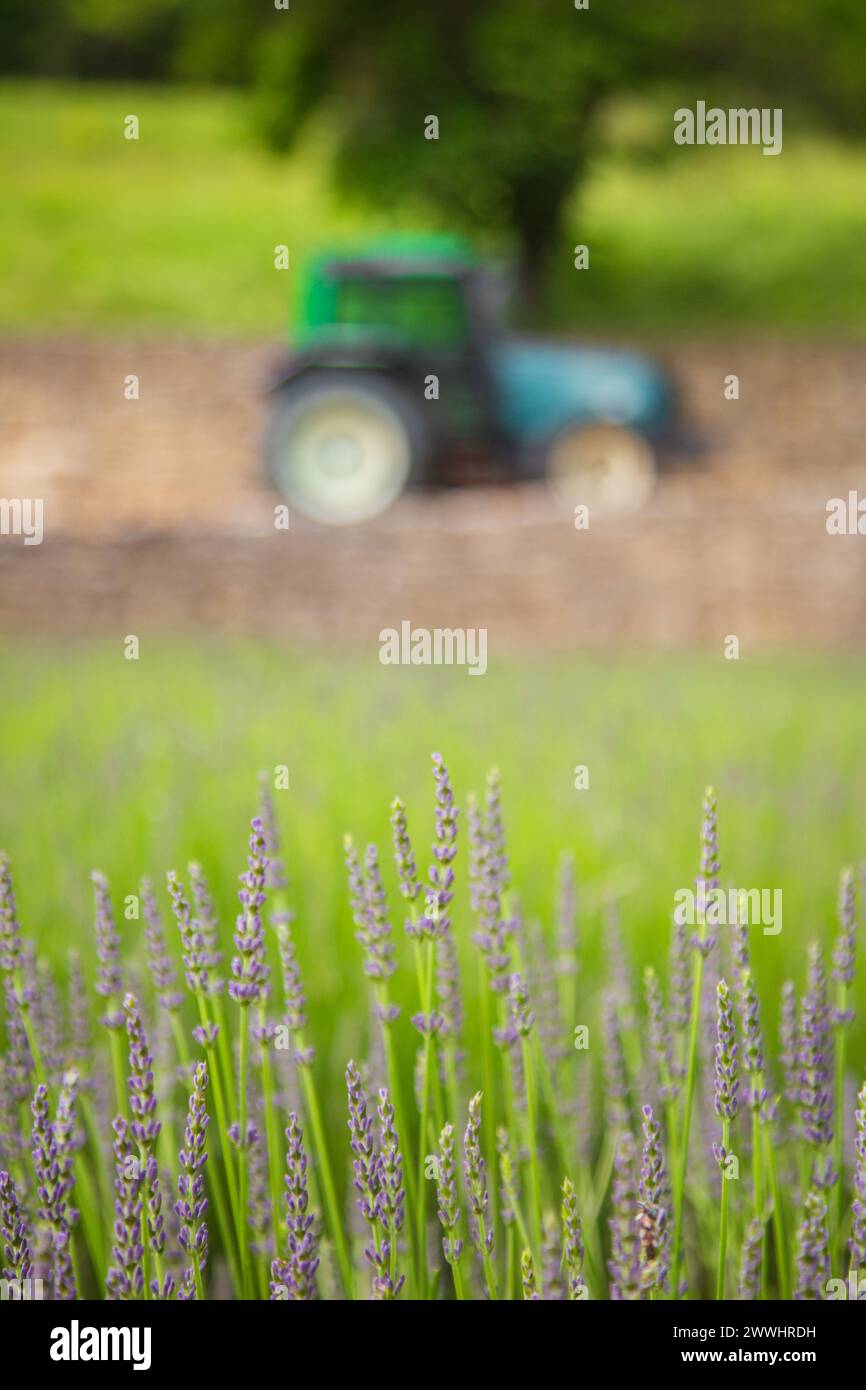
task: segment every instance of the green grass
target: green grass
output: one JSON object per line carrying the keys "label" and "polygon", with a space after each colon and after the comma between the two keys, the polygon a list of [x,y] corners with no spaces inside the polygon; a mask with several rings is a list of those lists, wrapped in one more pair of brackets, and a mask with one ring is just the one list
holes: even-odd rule
{"label": "green grass", "polygon": [[[315,131],[290,161],[274,157],[259,147],[244,97],[225,92],[156,88],[73,87],[39,82],[0,84],[0,172],[7,215],[0,223],[0,256],[4,269],[0,332],[166,333],[258,336],[281,333],[301,262],[322,240],[429,225],[420,208],[346,209],[328,188],[328,132]],[[787,130],[783,153],[772,160],[753,148],[685,150],[663,163],[601,155],[564,233],[561,260],[552,270],[550,319],[565,329],[861,333],[866,309],[866,271],[861,253],[866,227],[866,156],[860,146],[843,147]],[[573,271],[571,246],[579,240],[591,245],[590,272]],[[273,269],[273,247],[288,244],[294,267],[287,273]],[[123,117],[132,112],[142,121],[140,141],[123,139]]]}
{"label": "green grass", "polygon": [[[313,1001],[313,1029],[336,1066],[363,1043],[365,987],[346,902],[341,836],[378,842],[399,923],[388,826],[389,801],[397,793],[406,801],[420,866],[426,865],[433,826],[430,753],[444,753],[461,803],[494,763],[501,769],[510,848],[525,912],[551,926],[557,858],[565,848],[577,855],[587,960],[594,969],[604,962],[602,904],[618,895],[635,978],[648,962],[664,973],[672,896],[696,875],[702,788],[712,782],[719,797],[723,881],[740,887],[779,886],[784,892],[784,929],[779,937],[757,936],[752,947],[766,1011],[773,1017],[780,980],[802,974],[805,944],[834,930],[837,872],[862,857],[866,808],[863,662],[816,657],[733,663],[705,656],[597,656],[498,663],[480,680],[455,669],[382,668],[373,653],[339,656],[260,644],[169,645],[144,639],[139,662],[124,661],[120,645],[1,649],[4,697],[0,705],[0,844],[12,857],[23,921],[47,955],[62,963],[70,942],[91,953],[91,868],[105,871],[119,903],[147,873],[164,893],[164,872],[199,857],[217,893],[224,925],[232,921],[258,770],[286,764],[291,788],[275,795],[299,918],[299,955]],[[472,964],[463,843],[458,911],[467,972]],[[411,1003],[414,986],[410,955],[396,990]],[[590,790],[574,790],[573,768],[580,762],[590,767]],[[322,1013],[334,1021],[333,1033],[315,1027]],[[130,945],[139,928],[126,924]]]}

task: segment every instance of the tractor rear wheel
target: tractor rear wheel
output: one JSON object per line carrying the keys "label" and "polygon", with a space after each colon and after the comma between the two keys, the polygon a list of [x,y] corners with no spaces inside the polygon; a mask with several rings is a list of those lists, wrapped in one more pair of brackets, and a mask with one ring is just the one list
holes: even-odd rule
{"label": "tractor rear wheel", "polygon": [[647,502],[655,487],[657,472],[655,452],[644,436],[620,426],[606,422],[566,428],[552,440],[545,454],[545,473],[555,494],[565,506],[587,505],[591,515],[623,515],[639,511]]}
{"label": "tractor rear wheel", "polygon": [[371,372],[344,369],[309,372],[280,390],[265,440],[266,463],[272,481],[289,503],[310,518],[330,524],[350,524],[370,519],[390,507],[408,484],[422,481],[429,452],[429,438],[420,413],[406,390]]}

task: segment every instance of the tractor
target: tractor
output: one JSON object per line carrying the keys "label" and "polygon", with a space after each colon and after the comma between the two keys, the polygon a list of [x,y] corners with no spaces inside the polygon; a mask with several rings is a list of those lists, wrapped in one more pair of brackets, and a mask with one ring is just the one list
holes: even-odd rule
{"label": "tractor", "polygon": [[487,479],[547,479],[566,506],[584,505],[594,514],[639,510],[651,493],[659,464],[668,454],[677,415],[671,382],[663,370],[641,354],[508,333],[503,327],[503,277],[495,268],[477,260],[468,245],[451,238],[389,240],[357,254],[323,254],[309,267],[294,335],[295,351],[276,371],[265,446],[266,468],[275,487],[295,509],[319,521],[332,524],[362,522],[385,510],[405,489]]}

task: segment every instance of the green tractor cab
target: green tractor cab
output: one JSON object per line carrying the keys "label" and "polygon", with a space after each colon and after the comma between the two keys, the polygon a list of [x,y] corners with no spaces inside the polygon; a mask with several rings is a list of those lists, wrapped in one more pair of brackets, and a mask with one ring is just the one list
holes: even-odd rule
{"label": "green tractor cab", "polygon": [[674,414],[672,385],[658,367],[640,355],[509,335],[502,331],[502,280],[456,239],[391,241],[357,255],[335,254],[318,258],[308,273],[293,355],[279,371],[266,441],[266,464],[274,485],[294,507],[314,519],[333,524],[363,521],[386,509],[407,487],[455,482],[468,473],[522,479],[547,477],[568,506],[583,503],[596,511],[623,512],[642,506],[652,490],[661,440],[670,433]]}

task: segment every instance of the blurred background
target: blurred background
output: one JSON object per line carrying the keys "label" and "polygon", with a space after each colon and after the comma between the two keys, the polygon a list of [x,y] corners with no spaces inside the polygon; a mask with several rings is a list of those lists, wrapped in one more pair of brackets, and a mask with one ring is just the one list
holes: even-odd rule
{"label": "blurred background", "polygon": [[[866,421],[866,12],[860,0],[728,0],[607,1],[583,13],[564,0],[447,0],[408,12],[402,0],[139,0],[133,8],[107,0],[5,1],[0,16],[0,497],[44,498],[45,543],[0,537],[0,838],[20,867],[22,902],[47,942],[60,915],[87,919],[87,870],[98,861],[124,893],[139,874],[197,854],[216,881],[227,916],[259,766],[292,768],[291,806],[281,802],[311,929],[348,929],[338,868],[341,832],[384,837],[389,796],[427,797],[427,754],[441,744],[462,793],[499,761],[515,831],[513,854],[536,910],[549,915],[558,849],[576,848],[591,915],[622,894],[626,931],[656,958],[673,887],[691,880],[702,784],[718,783],[742,872],[793,894],[782,954],[758,960],[776,982],[807,935],[830,924],[837,866],[862,854],[866,540],[826,535],[826,501],[863,486]],[[290,339],[305,262],[321,248],[397,231],[458,233],[514,270],[513,322],[572,341],[641,349],[670,371],[698,453],[664,477],[644,511],[576,529],[539,483],[406,494],[374,522],[334,529],[293,518],[289,533],[276,533],[261,448],[269,370]],[[409,618],[416,626],[487,627],[491,674],[475,682],[461,670],[391,671],[378,666],[378,630]],[[672,112],[697,103],[784,109],[784,151],[770,159],[757,147],[675,146]],[[335,1002],[347,983],[335,957],[300,943],[316,993]],[[574,764],[591,766],[591,791],[573,790]],[[123,660],[125,635],[141,639],[139,662]],[[574,245],[590,247],[590,269],[574,269]],[[728,635],[740,639],[740,662],[723,659]],[[440,118],[439,141],[423,139],[428,115]],[[139,118],[139,139],[123,138],[127,116]],[[129,375],[140,378],[139,400],[124,396]],[[729,375],[739,376],[739,400],[724,396]]]}

